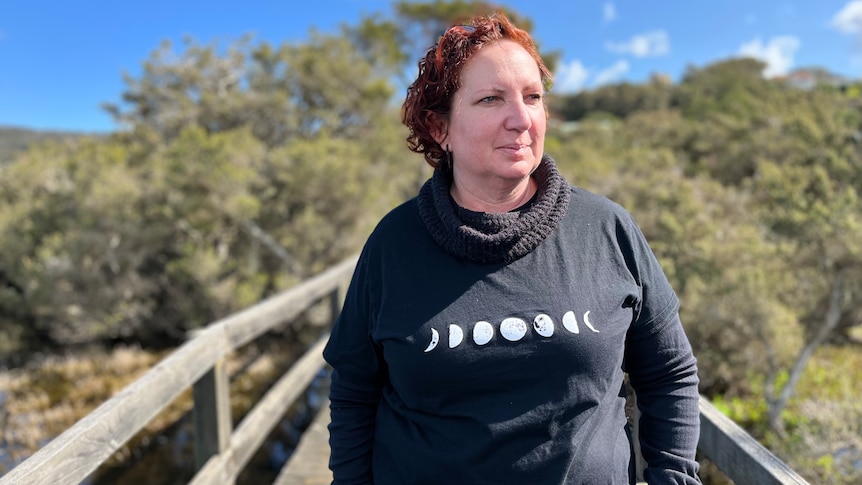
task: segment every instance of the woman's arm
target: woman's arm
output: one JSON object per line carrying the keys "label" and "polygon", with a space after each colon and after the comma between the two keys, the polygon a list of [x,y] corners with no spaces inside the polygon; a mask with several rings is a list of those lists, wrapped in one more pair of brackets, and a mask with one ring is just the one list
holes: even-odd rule
{"label": "woman's arm", "polygon": [[375,425],[375,415],[380,396],[379,390],[358,383],[359,380],[349,374],[344,374],[335,369],[332,376],[330,399],[331,422],[329,425],[331,454],[329,467],[333,471],[334,485],[372,484],[371,459]]}
{"label": "woman's arm", "polygon": [[628,267],[640,287],[640,295],[634,307],[634,319],[626,340],[625,368],[636,394],[638,407],[641,412],[639,424],[639,437],[642,454],[647,464],[643,477],[650,483],[675,484],[699,484],[698,464],[695,458],[700,429],[697,363],[679,317],[679,301],[651,248],[632,218],[625,222],[624,238],[621,243]]}
{"label": "woman's arm", "polygon": [[640,336],[631,337],[627,345],[627,368],[632,386],[635,390],[638,407],[641,412],[639,431],[641,451],[647,464],[643,478],[649,483],[676,484],[700,484],[697,476],[698,466],[695,455],[699,438],[699,398],[696,362],[676,311],[671,319],[653,332]]}
{"label": "woman's arm", "polygon": [[325,359],[333,368],[330,391],[330,405],[331,421],[329,425],[331,455],[329,466],[333,473],[335,485],[372,484],[372,452],[375,428],[375,418],[386,371],[379,351],[371,336],[371,307],[368,286],[368,268],[367,255],[363,254],[360,258],[347,292],[343,308],[335,324],[323,353]]}

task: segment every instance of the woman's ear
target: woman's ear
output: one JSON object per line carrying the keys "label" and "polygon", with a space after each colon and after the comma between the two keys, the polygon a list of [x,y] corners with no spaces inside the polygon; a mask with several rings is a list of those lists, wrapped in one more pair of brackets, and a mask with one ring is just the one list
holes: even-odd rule
{"label": "woman's ear", "polygon": [[429,113],[428,120],[429,132],[436,142],[442,147],[447,139],[448,137],[448,121],[438,114],[434,113]]}

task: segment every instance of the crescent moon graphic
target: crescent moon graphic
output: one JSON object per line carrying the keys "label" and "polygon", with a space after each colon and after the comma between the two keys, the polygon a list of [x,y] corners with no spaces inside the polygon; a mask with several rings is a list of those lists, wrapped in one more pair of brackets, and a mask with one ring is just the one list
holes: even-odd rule
{"label": "crescent moon graphic", "polygon": [[564,314],[563,319],[563,324],[566,329],[571,332],[576,334],[580,333],[575,315],[573,311],[569,311]]}
{"label": "crescent moon graphic", "polygon": [[463,331],[458,325],[450,324],[449,327],[449,348],[453,348],[457,346],[462,342],[463,338]]}
{"label": "crescent moon graphic", "polygon": [[584,315],[583,317],[585,325],[591,330],[596,333],[600,333],[598,330],[593,327],[588,318],[590,311],[587,311]]}
{"label": "crescent moon graphic", "polygon": [[533,326],[534,330],[542,337],[551,337],[554,332],[554,323],[550,316],[544,314],[540,314],[534,318]]}
{"label": "crescent moon graphic", "polygon": [[439,334],[437,330],[432,328],[432,335],[431,340],[429,344],[424,351],[426,353],[431,351],[435,349],[439,341]]}

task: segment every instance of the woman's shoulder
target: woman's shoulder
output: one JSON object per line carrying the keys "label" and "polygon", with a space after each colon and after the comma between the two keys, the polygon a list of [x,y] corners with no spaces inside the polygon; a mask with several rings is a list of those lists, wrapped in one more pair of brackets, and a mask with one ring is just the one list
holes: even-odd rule
{"label": "woman's shoulder", "polygon": [[393,230],[401,230],[410,225],[418,222],[418,212],[416,206],[416,198],[414,197],[400,203],[389,210],[378,222],[373,232],[387,232]]}
{"label": "woman's shoulder", "polygon": [[568,213],[573,216],[578,217],[587,217],[593,219],[597,218],[601,220],[627,220],[631,218],[629,211],[620,204],[606,196],[588,190],[577,186],[570,185],[571,194]]}
{"label": "woman's shoulder", "polygon": [[407,236],[416,234],[420,231],[424,232],[416,205],[415,197],[402,202],[391,209],[379,220],[371,232],[368,238],[368,243],[375,245],[382,245],[384,246],[393,242],[404,243],[403,239]]}

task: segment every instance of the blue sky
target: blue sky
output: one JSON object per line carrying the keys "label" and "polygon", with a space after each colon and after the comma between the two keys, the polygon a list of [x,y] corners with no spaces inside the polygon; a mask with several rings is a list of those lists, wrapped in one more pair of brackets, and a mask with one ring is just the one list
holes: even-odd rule
{"label": "blue sky", "polygon": [[[68,2],[40,0],[8,0],[0,3],[0,125],[103,133],[117,128],[100,106],[104,102],[118,103],[123,89],[122,72],[136,76],[142,64],[164,39],[179,45],[186,35],[202,43],[231,41],[251,32],[256,40],[276,44],[304,40],[311,28],[334,34],[341,23],[353,24],[364,14],[391,15],[390,0],[313,0],[307,3],[284,0],[211,0],[126,2],[99,0]],[[663,73],[677,81],[689,67],[702,67],[725,58],[748,55],[768,62],[767,75],[780,75],[800,67],[822,67],[847,78],[862,79],[862,0],[621,0],[605,1],[567,0],[502,0],[504,4],[533,19],[534,35],[543,50],[561,50],[563,59],[556,73],[555,92],[573,92],[619,81],[643,82],[653,73]]]}

